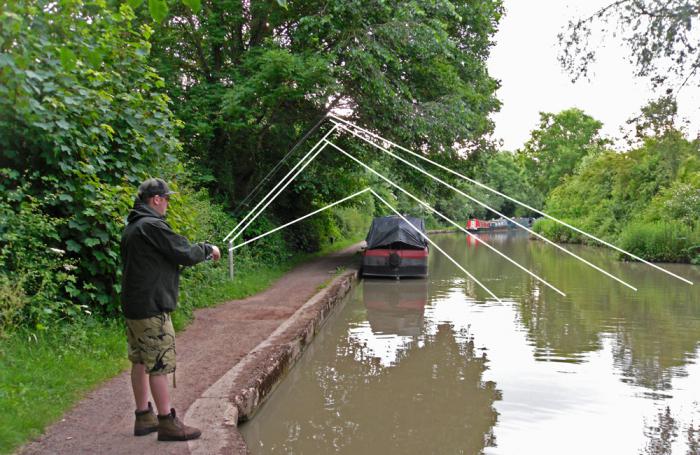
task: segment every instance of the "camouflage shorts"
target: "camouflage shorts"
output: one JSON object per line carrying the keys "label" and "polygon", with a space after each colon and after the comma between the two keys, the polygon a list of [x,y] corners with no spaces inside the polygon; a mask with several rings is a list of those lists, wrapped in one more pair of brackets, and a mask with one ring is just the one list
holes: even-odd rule
{"label": "camouflage shorts", "polygon": [[169,313],[164,313],[154,317],[143,319],[126,319],[128,347],[128,359],[135,364],[145,364],[147,374],[162,375],[174,372],[176,367],[175,334]]}

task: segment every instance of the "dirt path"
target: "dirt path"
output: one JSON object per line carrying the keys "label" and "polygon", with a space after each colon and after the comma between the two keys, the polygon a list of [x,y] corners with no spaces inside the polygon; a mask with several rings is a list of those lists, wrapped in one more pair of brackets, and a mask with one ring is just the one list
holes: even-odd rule
{"label": "dirt path", "polygon": [[[356,245],[343,251],[297,267],[285,275],[264,292],[246,299],[227,302],[216,307],[196,310],[194,322],[177,337],[177,388],[172,391],[172,400],[179,416],[184,417],[191,404],[274,332],[318,292],[319,286],[332,278],[338,267],[356,268],[359,259],[354,255],[360,245]],[[189,454],[201,450],[191,450],[191,444],[157,442],[155,434],[142,437],[133,437],[133,400],[127,371],[102,385],[65,414],[61,420],[48,428],[43,436],[19,449],[21,454],[110,454],[145,453]],[[203,440],[207,429],[203,428]]]}

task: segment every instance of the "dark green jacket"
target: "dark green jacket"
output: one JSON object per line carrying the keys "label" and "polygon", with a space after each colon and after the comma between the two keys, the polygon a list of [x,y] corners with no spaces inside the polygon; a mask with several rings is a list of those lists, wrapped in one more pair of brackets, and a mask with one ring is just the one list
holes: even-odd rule
{"label": "dark green jacket", "polygon": [[123,272],[122,276],[121,301],[124,316],[129,319],[143,319],[174,310],[178,301],[180,267],[193,265],[203,261],[212,253],[212,247],[205,243],[190,244],[186,238],[175,233],[160,215],[143,202],[137,200],[127,218],[127,224],[123,232],[120,246]]}

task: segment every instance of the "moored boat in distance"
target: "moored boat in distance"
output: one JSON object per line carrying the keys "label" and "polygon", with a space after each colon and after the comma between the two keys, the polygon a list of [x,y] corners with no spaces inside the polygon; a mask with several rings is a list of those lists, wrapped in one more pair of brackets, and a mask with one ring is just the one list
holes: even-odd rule
{"label": "moored boat in distance", "polygon": [[516,217],[512,218],[501,218],[489,220],[469,219],[466,224],[466,230],[473,232],[488,231],[499,230],[514,229],[519,227],[516,222],[526,227],[531,227],[535,220],[530,217]]}

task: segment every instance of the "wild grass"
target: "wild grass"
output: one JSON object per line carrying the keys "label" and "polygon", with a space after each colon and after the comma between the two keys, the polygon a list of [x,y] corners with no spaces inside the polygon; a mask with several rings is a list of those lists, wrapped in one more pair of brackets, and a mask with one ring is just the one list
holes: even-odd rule
{"label": "wild grass", "polygon": [[620,236],[620,247],[650,261],[669,262],[697,262],[698,248],[700,244],[700,229],[693,230],[683,223],[676,221],[667,221],[642,224],[643,223],[634,223],[624,229]]}
{"label": "wild grass", "polygon": [[[675,220],[667,221],[643,222],[633,222],[623,227],[620,233],[612,238],[603,238],[615,244],[621,248],[649,261],[660,262],[700,263],[700,228],[691,229],[688,225]],[[535,223],[534,230],[553,241],[565,243],[596,243],[551,220],[541,219]],[[627,261],[626,255],[620,254],[619,259]]]}
{"label": "wild grass", "polygon": [[46,426],[56,420],[70,407],[98,384],[124,370],[127,364],[124,330],[120,321],[103,322],[90,319],[78,323],[62,326],[54,330],[39,332],[20,330],[0,339],[0,429],[0,453],[10,453],[20,445],[41,434]]}
{"label": "wild grass", "polygon": [[316,288],[317,291],[321,291],[321,290],[326,288],[333,280],[342,274],[346,271],[346,268],[341,266],[342,267],[338,267],[333,271],[328,273],[330,274],[329,278],[325,280],[324,281],[323,283],[319,284]]}
{"label": "wild grass", "polygon": [[178,309],[172,314],[175,330],[183,330],[192,319],[194,310],[216,305],[226,301],[241,299],[264,290],[301,261],[295,258],[276,265],[270,265],[236,264],[234,268],[234,279],[230,280],[226,261],[223,257],[221,262],[205,264],[198,269],[194,269],[182,278]]}

